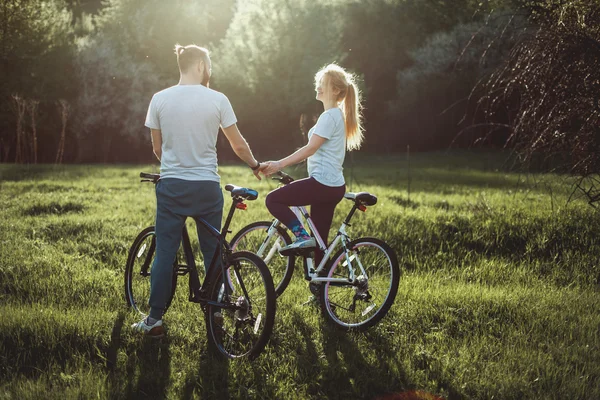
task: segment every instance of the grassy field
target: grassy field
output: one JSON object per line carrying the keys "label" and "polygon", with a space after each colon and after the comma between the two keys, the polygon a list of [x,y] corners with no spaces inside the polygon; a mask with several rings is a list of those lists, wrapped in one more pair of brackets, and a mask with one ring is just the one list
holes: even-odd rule
{"label": "grassy field", "polygon": [[[124,306],[123,273],[128,248],[139,230],[153,223],[155,202],[152,184],[139,184],[139,171],[157,171],[157,166],[0,166],[0,399],[45,398],[350,398],[375,399],[406,391],[421,390],[447,398],[516,399],[600,399],[600,214],[580,199],[567,203],[571,188],[567,178],[504,172],[501,154],[435,153],[412,156],[409,168],[405,157],[358,158],[346,169],[349,191],[370,191],[380,197],[377,205],[355,216],[351,236],[375,235],[389,242],[399,255],[403,274],[396,302],[386,319],[366,333],[341,333],[326,325],[315,307],[301,305],[310,293],[298,267],[289,289],[280,297],[274,335],[265,352],[254,362],[229,362],[208,355],[205,329],[200,307],[186,301],[185,290],[179,290],[165,319],[169,330],[167,338],[156,342],[131,334],[129,327],[138,318]],[[268,180],[256,182],[246,167],[228,166],[220,167],[223,182],[256,188],[262,196],[234,217],[233,232],[255,220],[270,219],[263,198],[276,184]],[[333,226],[337,226],[351,206],[346,200],[338,206]]]}

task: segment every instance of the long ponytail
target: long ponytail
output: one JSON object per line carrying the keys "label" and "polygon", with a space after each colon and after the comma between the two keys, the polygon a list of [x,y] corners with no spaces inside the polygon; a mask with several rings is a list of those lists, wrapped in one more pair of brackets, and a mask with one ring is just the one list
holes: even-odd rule
{"label": "long ponytail", "polygon": [[345,119],[346,141],[346,147],[348,151],[359,149],[363,140],[363,132],[360,97],[360,91],[352,79],[348,79],[349,81],[346,95],[344,99],[342,108],[344,113]]}

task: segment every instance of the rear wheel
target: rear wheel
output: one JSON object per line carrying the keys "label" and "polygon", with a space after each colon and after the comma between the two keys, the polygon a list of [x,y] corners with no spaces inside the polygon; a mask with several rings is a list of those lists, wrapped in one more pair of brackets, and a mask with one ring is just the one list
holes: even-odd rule
{"label": "rear wheel", "polygon": [[[155,229],[153,225],[144,229],[135,239],[129,251],[125,272],[125,297],[128,305],[145,317],[150,311],[149,303],[150,291],[150,281],[156,246]],[[172,284],[171,293],[165,308],[165,313],[170,305],[174,295],[177,282],[177,274],[174,272]]]}
{"label": "rear wheel", "polygon": [[349,265],[354,270],[355,278],[352,283],[336,282],[323,282],[320,289],[321,307],[324,314],[332,323],[345,330],[365,330],[380,321],[388,312],[395,299],[399,285],[400,271],[396,255],[392,248],[384,242],[375,238],[361,238],[347,244],[348,258],[342,248],[334,255],[327,274],[328,278],[349,278]]}
{"label": "rear wheel", "polygon": [[208,298],[210,302],[206,309],[208,338],[211,345],[221,353],[229,358],[247,357],[253,359],[259,355],[266,346],[273,329],[275,314],[275,293],[271,276],[264,262],[256,255],[246,251],[232,253],[226,268],[217,267],[210,280]]}
{"label": "rear wheel", "polygon": [[272,222],[266,221],[259,221],[246,226],[239,231],[234,237],[231,242],[232,250],[236,251],[245,250],[258,255],[266,264],[272,276],[277,297],[281,295],[288,286],[293,274],[295,260],[294,256],[285,257],[279,254],[279,249],[293,243],[287,232],[280,226],[276,227],[269,232]]}

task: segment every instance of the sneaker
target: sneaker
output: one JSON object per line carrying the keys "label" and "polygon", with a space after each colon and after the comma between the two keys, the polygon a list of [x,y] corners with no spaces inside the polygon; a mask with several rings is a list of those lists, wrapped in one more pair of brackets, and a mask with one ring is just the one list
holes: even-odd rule
{"label": "sneaker", "polygon": [[311,237],[306,239],[302,239],[298,238],[291,244],[280,249],[279,250],[280,254],[284,255],[288,255],[302,250],[312,250],[316,247],[316,243],[315,238]]}
{"label": "sneaker", "polygon": [[165,335],[165,331],[161,320],[156,321],[153,325],[148,325],[146,317],[144,319],[132,325],[131,328],[136,332],[140,332],[147,336],[154,338],[160,338]]}

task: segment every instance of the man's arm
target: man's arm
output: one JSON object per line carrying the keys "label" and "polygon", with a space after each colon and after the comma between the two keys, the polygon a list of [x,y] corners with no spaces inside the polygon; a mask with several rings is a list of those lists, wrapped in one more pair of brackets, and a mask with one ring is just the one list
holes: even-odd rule
{"label": "man's arm", "polygon": [[[230,144],[235,154],[250,167],[254,168],[261,165],[259,163],[253,155],[251,150],[247,142],[238,129],[236,123],[226,128],[222,128],[224,133]],[[258,170],[255,170],[254,173],[257,178],[260,179],[258,175]]]}
{"label": "man's arm", "polygon": [[161,160],[162,148],[162,139],[161,130],[153,129],[151,129],[152,144],[153,150],[153,151],[155,155],[159,161]]}

